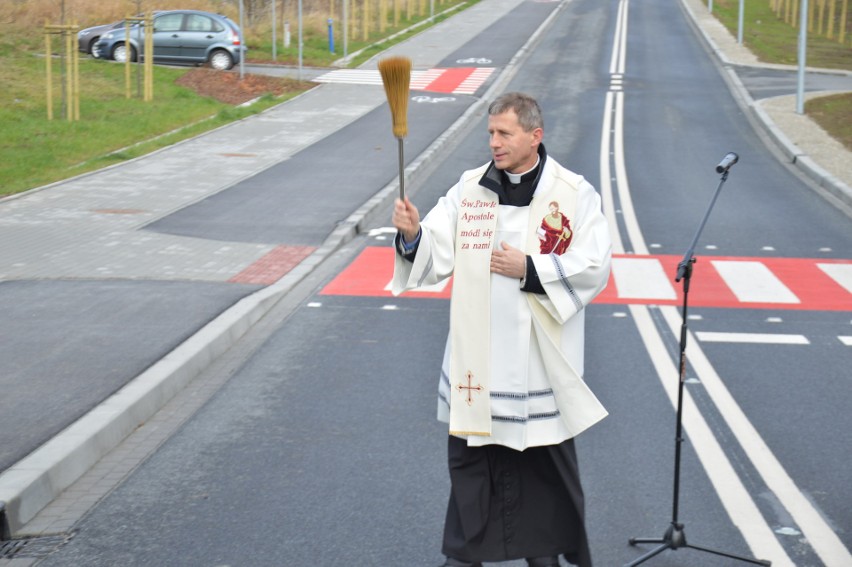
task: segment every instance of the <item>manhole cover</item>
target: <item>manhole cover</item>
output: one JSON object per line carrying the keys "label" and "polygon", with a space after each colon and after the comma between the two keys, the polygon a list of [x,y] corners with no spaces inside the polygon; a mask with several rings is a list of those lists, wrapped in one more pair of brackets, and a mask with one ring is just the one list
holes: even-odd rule
{"label": "manhole cover", "polygon": [[15,539],[4,541],[0,541],[0,558],[5,558],[9,559],[18,558],[42,558],[46,557],[58,549],[73,538],[73,534],[54,535]]}

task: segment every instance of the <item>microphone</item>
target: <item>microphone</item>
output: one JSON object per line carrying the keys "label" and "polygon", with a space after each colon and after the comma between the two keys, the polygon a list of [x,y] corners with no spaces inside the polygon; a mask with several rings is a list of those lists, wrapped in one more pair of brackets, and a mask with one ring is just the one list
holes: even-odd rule
{"label": "microphone", "polygon": [[729,152],[716,167],[716,172],[721,174],[727,172],[730,168],[732,166],[738,162],[738,154],[731,152]]}

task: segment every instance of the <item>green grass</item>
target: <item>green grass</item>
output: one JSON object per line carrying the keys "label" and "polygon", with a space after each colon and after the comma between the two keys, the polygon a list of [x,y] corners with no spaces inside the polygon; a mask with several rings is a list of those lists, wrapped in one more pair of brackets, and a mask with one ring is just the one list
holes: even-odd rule
{"label": "green grass", "polygon": [[[135,74],[131,82],[134,98],[126,99],[124,65],[80,56],[80,121],[67,122],[61,106],[60,59],[53,58],[54,120],[47,120],[45,60],[43,37],[40,32],[0,24],[0,133],[0,196],[13,194],[134,158],[274,106],[314,85],[305,82],[300,90],[280,97],[264,96],[249,107],[236,107],[200,96],[174,82],[190,68],[154,67],[154,100],[146,103],[136,96]],[[329,53],[326,33],[304,31],[303,62],[304,66],[328,66],[342,57],[342,45],[336,44],[336,53]],[[384,34],[373,33],[367,41],[350,41],[347,49],[350,55],[383,39],[416,22],[428,19],[424,16],[403,22],[396,28],[387,27]],[[254,44],[249,41],[251,61],[272,61],[271,42],[258,41]],[[354,66],[408,36],[404,35],[366,51],[349,62]],[[278,51],[278,64],[296,64],[295,48]],[[442,3],[441,11],[455,4],[469,6],[479,0],[458,0]],[[58,52],[60,42],[57,37],[52,51]]]}
{"label": "green grass", "polygon": [[[10,194],[59,180],[137,156],[269,107],[281,101],[267,99],[251,107],[234,111],[231,106],[197,95],[188,89],[175,85],[175,80],[188,70],[156,67],[154,71],[154,99],[149,103],[137,98],[126,99],[123,65],[89,59],[80,60],[80,121],[68,121],[63,111],[58,76],[54,90],[54,120],[47,120],[45,58],[23,53],[6,72],[14,69],[15,77],[3,77],[0,81],[12,87],[0,95],[0,144],[4,157],[0,164],[0,194]],[[167,137],[158,137],[180,128],[184,129]],[[54,74],[59,76],[59,65],[56,61]],[[135,96],[135,80],[131,90]]]}
{"label": "green grass", "polygon": [[846,93],[817,98],[807,101],[805,105],[805,112],[825,129],[831,133],[833,137],[843,144],[848,150],[852,151],[852,93]]}
{"label": "green grass", "polygon": [[[798,26],[794,28],[777,17],[771,9],[769,0],[750,0],[744,3],[743,42],[762,62],[794,65],[798,63]],[[847,40],[845,45],[814,33],[809,33],[807,44],[807,66],[812,67],[852,70],[852,48]],[[737,35],[739,6],[739,0],[713,0],[713,14],[735,35]]]}

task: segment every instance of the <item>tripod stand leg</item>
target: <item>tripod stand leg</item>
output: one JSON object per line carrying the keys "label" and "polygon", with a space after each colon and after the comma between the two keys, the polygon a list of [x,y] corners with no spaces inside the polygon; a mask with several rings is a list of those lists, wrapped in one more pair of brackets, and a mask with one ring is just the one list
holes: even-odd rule
{"label": "tripod stand leg", "polygon": [[635,567],[649,559],[668,549],[676,550],[680,548],[689,548],[757,565],[771,566],[771,561],[754,559],[687,543],[686,537],[683,524],[677,522],[673,522],[666,531],[663,538],[629,538],[629,544],[634,545],[642,543],[657,543],[662,544],[624,566],[625,567]]}
{"label": "tripod stand leg", "polygon": [[[643,555],[642,556],[627,564],[623,567],[634,567],[648,560],[666,550],[672,548],[668,542],[663,542],[662,544]],[[664,541],[658,538],[654,539],[646,538],[633,538],[629,541],[632,543],[654,543],[661,542]]]}
{"label": "tripod stand leg", "polygon": [[629,538],[629,545],[635,545],[641,543],[659,543],[660,545],[625,566],[626,567],[634,567],[668,549],[677,549],[687,544],[683,530],[683,525],[673,521],[662,538]]}
{"label": "tripod stand leg", "polygon": [[631,545],[653,543],[665,543],[668,541],[662,538],[629,538],[629,544]]}
{"label": "tripod stand leg", "polygon": [[771,566],[771,561],[765,560],[754,559],[736,555],[721,551],[707,548],[690,544],[685,544],[684,547],[690,548],[709,553],[733,559],[758,565]]}

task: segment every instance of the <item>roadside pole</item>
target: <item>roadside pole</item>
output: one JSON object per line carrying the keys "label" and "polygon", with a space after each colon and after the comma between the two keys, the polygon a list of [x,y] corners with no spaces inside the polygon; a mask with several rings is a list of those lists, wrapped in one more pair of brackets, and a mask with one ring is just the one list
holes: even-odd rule
{"label": "roadside pole", "polygon": [[244,13],[243,0],[239,0],[239,29],[240,53],[239,72],[240,80],[243,80],[244,76],[244,67],[246,51],[243,31],[244,27],[243,15]]}
{"label": "roadside pole", "polygon": [[798,53],[798,72],[797,87],[796,112],[802,116],[804,113],[804,89],[806,62],[807,32],[808,10],[808,0],[801,0],[800,23]]}

